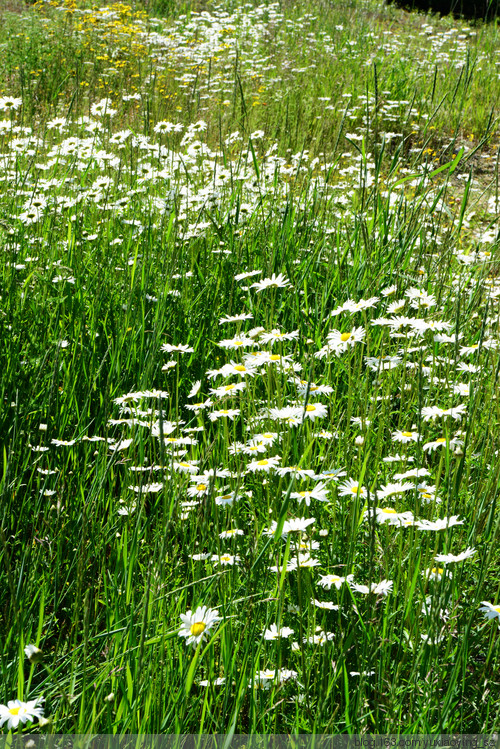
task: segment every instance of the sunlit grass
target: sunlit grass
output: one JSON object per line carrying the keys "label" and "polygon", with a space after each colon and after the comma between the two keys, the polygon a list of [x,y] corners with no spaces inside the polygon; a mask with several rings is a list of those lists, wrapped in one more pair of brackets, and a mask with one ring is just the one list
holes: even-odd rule
{"label": "sunlit grass", "polygon": [[312,2],[290,6],[247,4],[168,6],[45,2],[2,18],[0,93],[1,224],[2,442],[0,553],[5,577],[0,600],[4,637],[0,723],[14,730],[24,714],[27,730],[60,733],[488,733],[498,730],[498,452],[499,298],[498,271],[498,27],[408,14],[372,1],[331,8]]}

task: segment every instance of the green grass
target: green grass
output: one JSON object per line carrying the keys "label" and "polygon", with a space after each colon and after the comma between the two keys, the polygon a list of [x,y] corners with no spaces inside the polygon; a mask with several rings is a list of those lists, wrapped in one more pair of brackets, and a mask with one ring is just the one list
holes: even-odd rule
{"label": "green grass", "polygon": [[[498,510],[499,244],[498,27],[411,14],[374,2],[173,5],[158,1],[130,6],[45,2],[0,17],[0,205],[1,455],[0,550],[3,578],[0,606],[3,636],[0,701],[44,699],[45,719],[23,730],[53,733],[492,733],[498,730],[498,618],[486,619],[481,602],[500,606],[497,560],[500,516]],[[180,637],[181,615],[200,606],[217,609],[219,619],[196,648]],[[282,535],[285,521],[314,518],[305,532]],[[259,290],[251,285],[281,273],[285,284]],[[437,554],[460,554],[471,547],[476,552],[460,561],[436,562]],[[278,456],[277,468],[299,467],[306,475],[252,464]],[[252,335],[254,344],[228,349],[221,341]],[[263,635],[272,624],[294,630],[273,641]],[[43,660],[32,664],[23,651],[31,643],[43,650]],[[427,530],[424,523],[454,517],[460,523]],[[456,409],[451,415],[428,419],[427,408]],[[327,574],[347,579],[326,588],[319,583]],[[350,478],[361,490],[342,491]],[[349,300],[367,304],[338,310]],[[251,371],[222,369],[232,362]],[[272,330],[286,335],[266,343]],[[401,525],[386,522],[402,512]],[[231,528],[244,534],[220,537]]]}

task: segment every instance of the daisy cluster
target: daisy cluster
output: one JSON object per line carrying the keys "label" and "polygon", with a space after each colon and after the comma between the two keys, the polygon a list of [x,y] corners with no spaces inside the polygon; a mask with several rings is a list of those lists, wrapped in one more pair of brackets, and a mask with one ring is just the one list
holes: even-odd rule
{"label": "daisy cluster", "polygon": [[[393,594],[395,581],[382,576],[383,552],[368,579],[360,560],[353,559],[346,570],[346,560],[334,553],[327,540],[356,513],[360,540],[373,532],[397,544],[396,534],[407,534],[409,543],[426,545],[425,536],[433,532],[444,540],[435,542],[446,551],[429,557],[429,568],[422,573],[430,600],[438,593],[437,582],[452,582],[454,565],[476,557],[474,547],[452,553],[452,528],[466,525],[471,508],[462,503],[460,514],[446,514],[446,486],[439,487],[443,461],[459,463],[465,452],[464,423],[469,417],[471,390],[479,373],[498,359],[498,319],[492,314],[475,337],[465,337],[452,322],[439,315],[435,294],[414,286],[381,288],[379,296],[347,301],[331,310],[325,318],[339,327],[324,331],[325,342],[306,340],[299,330],[257,327],[252,312],[221,316],[217,326],[240,331],[215,343],[213,354],[220,364],[192,383],[176,420],[171,419],[169,390],[134,391],[114,399],[120,414],[108,424],[121,430],[120,437],[82,436],[81,440],[105,441],[106,450],[126,456],[138,438],[153,454],[169,456],[167,462],[137,465],[123,457],[130,478],[125,479],[116,514],[126,519],[144,510],[145,503],[154,507],[167,493],[176,497],[175,516],[183,528],[215,523],[218,538],[190,554],[186,572],[194,581],[215,573],[241,578],[258,555],[264,555],[269,581],[290,578],[290,614],[279,621],[267,622],[260,635],[263,643],[290,639],[290,659],[305,645],[325,646],[334,641],[334,626],[327,627],[328,616],[344,617],[366,597],[383,598]],[[334,369],[341,361],[343,370],[356,371],[368,390],[370,406],[364,416],[340,417],[334,413],[343,376]],[[203,605],[182,615],[181,636],[194,648],[216,635],[222,612]],[[282,273],[265,278],[258,271],[239,273],[235,283],[247,283],[247,297],[257,299],[263,294],[291,295],[292,282]],[[325,617],[321,627],[312,616],[305,630],[297,624],[292,577],[307,574],[313,593],[309,606]],[[417,409],[397,411],[400,427],[388,432],[384,414],[393,400],[420,392],[423,397]],[[177,357],[167,371],[180,369],[196,350],[189,343],[165,342],[158,354]],[[363,468],[364,456],[382,434],[384,447],[376,474]],[[260,525],[256,548],[248,544],[251,518]],[[348,470],[332,461],[353,451]],[[56,447],[73,447],[78,440],[51,440]],[[428,636],[431,644],[446,636],[446,628]],[[269,686],[272,680],[256,674],[254,685]],[[492,618],[496,609],[483,603],[483,610]],[[371,341],[371,356],[364,353]],[[364,325],[355,324],[361,314]],[[301,630],[301,640],[292,639]]]}

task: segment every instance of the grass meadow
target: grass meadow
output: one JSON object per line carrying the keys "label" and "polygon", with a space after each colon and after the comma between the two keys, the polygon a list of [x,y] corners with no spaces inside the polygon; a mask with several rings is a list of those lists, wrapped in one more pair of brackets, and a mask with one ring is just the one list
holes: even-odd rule
{"label": "grass meadow", "polygon": [[491,733],[499,729],[500,355],[499,166],[500,26],[401,11],[378,0],[251,0],[151,0],[95,5],[85,0],[42,0],[25,6],[10,0],[0,8],[0,383],[1,731],[62,734],[311,733]]}

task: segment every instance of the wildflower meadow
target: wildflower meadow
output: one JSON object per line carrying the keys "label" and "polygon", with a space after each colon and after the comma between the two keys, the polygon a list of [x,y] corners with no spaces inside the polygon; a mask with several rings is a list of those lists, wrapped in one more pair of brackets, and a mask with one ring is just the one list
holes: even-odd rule
{"label": "wildflower meadow", "polygon": [[117,3],[91,0],[4,0],[0,4],[0,384],[1,731],[48,734],[235,734],[492,733],[499,730],[500,544],[500,253],[500,25],[406,11],[379,0],[131,0]]}

